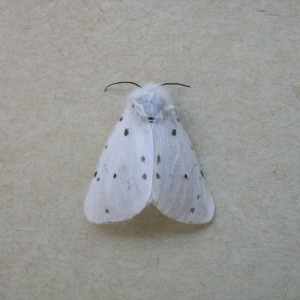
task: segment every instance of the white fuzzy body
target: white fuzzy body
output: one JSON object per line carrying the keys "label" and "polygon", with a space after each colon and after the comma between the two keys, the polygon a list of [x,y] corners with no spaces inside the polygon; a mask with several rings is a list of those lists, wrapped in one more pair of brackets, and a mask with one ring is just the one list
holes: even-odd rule
{"label": "white fuzzy body", "polygon": [[164,87],[156,84],[149,84],[133,91],[129,96],[129,101],[114,131],[110,137],[100,158],[85,201],[85,215],[90,222],[97,223],[107,223],[128,220],[143,210],[145,206],[152,203],[165,215],[180,222],[200,224],[209,222],[213,217],[215,209],[214,202],[203,177],[198,160],[189,138],[183,128],[177,115],[171,99]]}

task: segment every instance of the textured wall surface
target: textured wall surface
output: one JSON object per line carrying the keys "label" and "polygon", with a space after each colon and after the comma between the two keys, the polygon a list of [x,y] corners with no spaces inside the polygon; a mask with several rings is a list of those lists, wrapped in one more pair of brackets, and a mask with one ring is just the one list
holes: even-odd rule
{"label": "textured wall surface", "polygon": [[[300,87],[300,1],[169,1],[70,1],[4,1],[0,2],[1,199],[0,238],[0,299],[263,299],[299,299],[300,295]],[[138,82],[180,82],[190,84],[192,89],[171,87],[172,93],[183,123],[193,142],[216,203],[217,213],[213,222],[206,226],[184,225],[168,219],[151,206],[129,222],[102,226],[89,224],[84,218],[83,203],[98,157],[126,102],[126,96],[131,86],[119,86],[104,94],[102,89],[108,84],[120,80],[130,80]]]}

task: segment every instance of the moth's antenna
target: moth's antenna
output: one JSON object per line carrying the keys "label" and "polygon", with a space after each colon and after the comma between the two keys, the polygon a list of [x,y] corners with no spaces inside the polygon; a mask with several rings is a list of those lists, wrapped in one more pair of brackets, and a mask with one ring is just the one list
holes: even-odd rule
{"label": "moth's antenna", "polygon": [[177,83],[165,83],[161,84],[161,86],[168,85],[178,85],[186,87],[191,88],[191,86],[185,84]]}
{"label": "moth's antenna", "polygon": [[106,92],[109,87],[113,85],[126,83],[127,84],[132,84],[137,86],[141,88],[141,86],[133,82],[125,81],[121,81],[123,82],[118,82],[110,84],[109,85],[105,87],[104,92]]}

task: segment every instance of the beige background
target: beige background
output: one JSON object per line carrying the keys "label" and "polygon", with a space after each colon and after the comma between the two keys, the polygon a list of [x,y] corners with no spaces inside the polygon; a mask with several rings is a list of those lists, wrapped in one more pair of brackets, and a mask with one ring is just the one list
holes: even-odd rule
{"label": "beige background", "polygon": [[[300,299],[300,216],[299,212],[300,176],[300,1],[92,1],[4,1],[0,2],[1,195],[0,299]],[[168,219],[151,207],[129,222],[102,226],[89,224],[83,216],[83,201],[99,155],[126,102],[126,96],[131,86],[119,86],[104,95],[103,88],[108,84],[120,80],[130,80],[138,82],[180,82],[192,85],[192,89],[172,87],[172,93],[183,123],[195,146],[217,206],[217,213],[213,223],[206,226],[184,225]]]}

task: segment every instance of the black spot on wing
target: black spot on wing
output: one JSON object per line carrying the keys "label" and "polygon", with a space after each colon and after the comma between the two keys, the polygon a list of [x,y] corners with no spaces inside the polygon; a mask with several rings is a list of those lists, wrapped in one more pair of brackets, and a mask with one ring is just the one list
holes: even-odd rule
{"label": "black spot on wing", "polygon": [[124,131],[124,136],[128,136],[129,132],[129,129],[127,127]]}
{"label": "black spot on wing", "polygon": [[147,178],[147,174],[143,174],[142,177],[145,181]]}
{"label": "black spot on wing", "polygon": [[94,177],[98,176],[97,175],[97,170],[94,174]]}
{"label": "black spot on wing", "polygon": [[173,129],[171,133],[173,136],[176,136],[177,132],[176,133],[176,129]]}
{"label": "black spot on wing", "polygon": [[161,161],[161,158],[159,154],[157,157],[157,163],[158,165]]}

